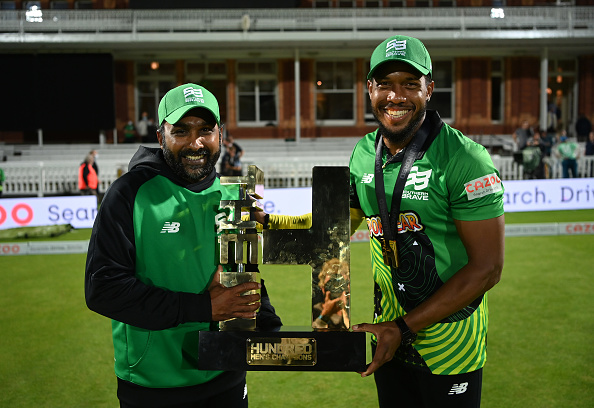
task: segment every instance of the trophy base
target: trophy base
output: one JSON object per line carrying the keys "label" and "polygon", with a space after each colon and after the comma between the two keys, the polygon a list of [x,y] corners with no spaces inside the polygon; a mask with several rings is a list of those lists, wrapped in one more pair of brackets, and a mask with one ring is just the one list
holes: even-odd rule
{"label": "trophy base", "polygon": [[279,331],[200,331],[199,336],[199,346],[198,365],[201,370],[247,371],[339,371],[362,372],[366,371],[366,332],[332,331],[313,331],[308,327],[301,331],[296,328],[283,328]]}

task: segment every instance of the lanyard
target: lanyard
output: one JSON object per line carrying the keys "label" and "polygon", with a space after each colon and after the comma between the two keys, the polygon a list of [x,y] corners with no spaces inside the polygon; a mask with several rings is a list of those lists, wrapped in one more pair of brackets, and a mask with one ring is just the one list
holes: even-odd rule
{"label": "lanyard", "polygon": [[406,147],[404,158],[394,188],[390,212],[388,212],[384,181],[382,159],[383,137],[378,133],[378,137],[375,161],[375,191],[381,219],[382,223],[383,237],[385,241],[395,241],[397,233],[397,227],[403,191],[409,174],[413,164],[422,148],[427,138],[430,126],[421,126],[411,141]]}

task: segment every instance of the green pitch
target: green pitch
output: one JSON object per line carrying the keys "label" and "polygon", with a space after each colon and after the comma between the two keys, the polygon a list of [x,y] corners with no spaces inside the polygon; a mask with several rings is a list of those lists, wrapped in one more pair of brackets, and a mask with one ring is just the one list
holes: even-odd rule
{"label": "green pitch", "polygon": [[[594,359],[591,342],[594,329],[594,235],[581,236],[519,237],[506,238],[506,259],[502,280],[490,293],[490,322],[488,342],[488,359],[484,374],[482,408],[594,407]],[[84,255],[35,255],[0,257],[0,407],[117,407],[110,321],[86,309],[83,290]],[[362,379],[355,373],[249,372],[248,387],[251,407],[302,407],[309,406],[376,407],[377,403],[373,378]],[[308,267],[262,266],[262,272],[273,303],[286,325],[305,325],[309,323],[310,303]],[[368,243],[358,243],[351,246],[353,324],[368,321],[372,318],[372,287]],[[508,223],[594,221],[594,211],[574,211],[570,212],[512,213],[505,215]],[[54,239],[89,239],[89,230],[71,232]]]}

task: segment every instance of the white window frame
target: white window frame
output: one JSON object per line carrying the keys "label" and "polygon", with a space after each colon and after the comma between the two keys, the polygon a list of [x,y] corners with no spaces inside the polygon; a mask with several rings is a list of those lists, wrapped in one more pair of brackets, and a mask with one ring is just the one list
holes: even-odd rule
{"label": "white window frame", "polygon": [[[237,70],[236,81],[236,122],[238,127],[262,127],[268,125],[272,120],[264,120],[260,119],[260,92],[259,81],[264,80],[268,81],[271,80],[275,83],[273,92],[275,103],[275,118],[272,122],[276,125],[279,121],[278,82],[278,65],[276,61],[250,60],[238,60],[236,63]],[[240,96],[247,94],[241,92],[239,88],[239,82],[242,80],[251,80],[255,81],[255,89],[253,90],[253,94],[255,105],[256,121],[244,121],[240,120],[241,109],[240,102]],[[239,64],[244,63],[255,63],[257,68],[258,64],[263,63],[272,63],[274,66],[274,73],[249,73],[247,74],[240,72]]]}
{"label": "white window frame", "polygon": [[347,62],[351,64],[352,68],[353,79],[352,88],[336,89],[334,85],[332,89],[318,89],[317,84],[314,82],[314,100],[317,101],[317,97],[319,93],[336,94],[344,93],[345,95],[351,93],[352,97],[351,99],[352,107],[352,119],[318,119],[317,102],[315,104],[315,123],[319,126],[353,126],[356,121],[356,87],[358,83],[355,78],[356,74],[355,60],[337,60],[317,60],[315,66],[316,72],[314,81],[318,81],[317,68],[317,63],[333,63],[333,78],[336,78],[336,64]]}

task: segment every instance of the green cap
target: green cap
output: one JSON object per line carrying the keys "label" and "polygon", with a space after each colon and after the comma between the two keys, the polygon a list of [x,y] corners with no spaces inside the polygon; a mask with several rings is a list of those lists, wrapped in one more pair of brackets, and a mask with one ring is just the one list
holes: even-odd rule
{"label": "green cap", "polygon": [[386,62],[393,61],[402,61],[407,63],[419,71],[424,75],[432,75],[432,65],[430,55],[422,42],[416,38],[398,35],[389,38],[382,42],[374,51],[371,57],[370,64],[370,70],[367,79],[371,80],[373,74],[377,67]]}
{"label": "green cap", "polygon": [[158,108],[159,126],[165,120],[171,124],[175,124],[190,110],[196,108],[204,108],[212,113],[218,125],[220,126],[220,118],[218,102],[215,96],[202,86],[192,83],[188,83],[174,88],[167,92],[161,100]]}

